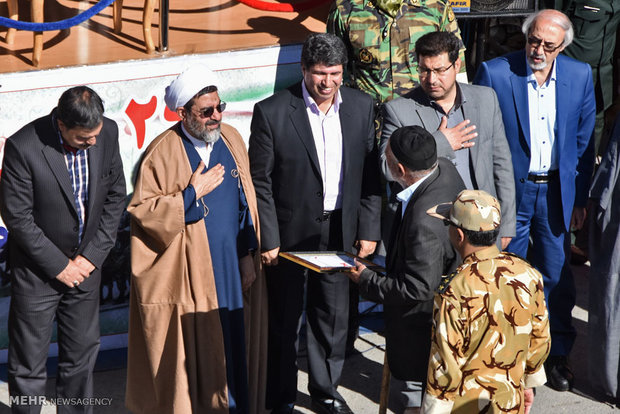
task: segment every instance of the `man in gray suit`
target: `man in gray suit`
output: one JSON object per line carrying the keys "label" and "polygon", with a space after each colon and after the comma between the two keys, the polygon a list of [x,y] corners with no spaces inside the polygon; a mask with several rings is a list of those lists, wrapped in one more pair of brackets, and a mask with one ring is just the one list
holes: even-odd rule
{"label": "man in gray suit", "polygon": [[37,413],[45,398],[46,362],[54,321],[58,328],[58,370],[55,396],[67,402],[58,405],[58,413],[92,413],[93,382],[92,373],[99,347],[99,286],[102,264],[114,244],[118,225],[125,200],[125,184],[118,143],[118,127],[113,121],[103,117],[103,102],[93,90],[83,85],[65,91],[51,114],[33,121],[6,140],[0,189],[0,212],[9,232],[11,280],[11,298],[9,320],[8,380],[13,413]]}
{"label": "man in gray suit", "polygon": [[384,174],[392,182],[385,161],[385,148],[392,133],[401,126],[418,125],[432,132],[436,142],[438,157],[446,157],[455,165],[468,189],[481,189],[493,195],[500,201],[502,213],[502,225],[500,231],[502,249],[506,247],[515,233],[516,223],[515,200],[515,186],[510,152],[496,95],[492,89],[455,82],[462,62],[458,59],[459,41],[453,34],[446,32],[432,32],[421,37],[416,43],[415,49],[418,56],[418,70],[421,85],[402,97],[389,102],[383,106],[383,127],[380,147]]}

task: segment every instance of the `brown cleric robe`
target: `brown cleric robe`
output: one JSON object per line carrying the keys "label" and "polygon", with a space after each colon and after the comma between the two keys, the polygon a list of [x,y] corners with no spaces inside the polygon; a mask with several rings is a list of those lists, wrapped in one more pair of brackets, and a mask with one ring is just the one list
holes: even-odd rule
{"label": "brown cleric robe", "polygon": [[[126,406],[134,413],[229,413],[224,344],[212,267],[203,265],[211,262],[207,233],[203,220],[186,225],[182,191],[188,186],[192,172],[177,124],[156,138],[145,151],[131,202],[128,209],[132,217],[131,233],[132,271],[130,306]],[[265,281],[260,262],[260,255],[255,256],[257,278],[249,291],[244,293],[244,307],[250,407],[251,414],[264,412],[267,336],[267,305]],[[250,174],[247,150],[239,133],[231,126],[222,123],[221,136],[236,162],[257,237],[260,233],[255,193]]]}

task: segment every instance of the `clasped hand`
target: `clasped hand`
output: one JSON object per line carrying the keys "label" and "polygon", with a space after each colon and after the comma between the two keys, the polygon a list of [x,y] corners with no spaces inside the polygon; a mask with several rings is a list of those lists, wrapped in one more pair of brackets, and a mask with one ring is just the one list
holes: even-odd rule
{"label": "clasped hand", "polygon": [[80,284],[89,277],[91,272],[95,269],[95,266],[83,256],[79,255],[75,258],[70,260],[66,267],[56,277],[56,279],[67,286],[72,288]]}

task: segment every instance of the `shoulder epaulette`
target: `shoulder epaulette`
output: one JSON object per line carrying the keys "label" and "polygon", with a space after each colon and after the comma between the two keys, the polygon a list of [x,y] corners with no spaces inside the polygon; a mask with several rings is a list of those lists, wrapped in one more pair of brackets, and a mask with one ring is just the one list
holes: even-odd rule
{"label": "shoulder epaulette", "polygon": [[442,277],[441,281],[437,289],[437,293],[441,294],[445,293],[445,292],[449,286],[449,285],[456,275],[459,273],[457,268],[457,270],[453,272],[448,275],[442,276]]}

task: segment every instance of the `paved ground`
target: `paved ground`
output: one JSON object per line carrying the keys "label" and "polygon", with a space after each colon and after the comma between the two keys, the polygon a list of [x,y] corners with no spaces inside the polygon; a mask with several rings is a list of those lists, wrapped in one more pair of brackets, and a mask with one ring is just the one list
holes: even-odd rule
{"label": "paved ground", "polygon": [[[574,267],[578,291],[578,306],[574,313],[574,322],[579,334],[571,359],[576,376],[575,390],[565,393],[556,392],[547,387],[539,387],[532,412],[537,413],[562,413],[591,414],[620,412],[613,406],[593,400],[589,397],[590,391],[586,375],[587,369],[586,339],[587,331],[587,288],[588,266]],[[362,414],[376,414],[378,410],[385,341],[380,334],[372,332],[363,334],[356,342],[356,349],[360,352],[347,360],[341,388],[341,392],[355,413]],[[116,351],[117,356],[109,358],[103,354],[99,365],[103,368],[121,367],[117,369],[97,371],[95,377],[96,397],[111,399],[110,405],[95,407],[95,413],[116,414],[128,413],[123,406],[125,379],[125,371],[123,367],[123,357],[119,358]],[[300,360],[299,393],[297,413],[313,413],[310,409],[310,401],[307,391],[307,376],[304,362]],[[9,413],[9,400],[6,382],[0,382],[0,414]],[[43,414],[55,413],[54,407],[49,406],[43,408]],[[395,402],[392,395],[388,412],[394,413]],[[48,383],[48,395],[53,395],[53,378]],[[0,371],[0,377],[6,381],[6,374]],[[365,322],[372,325],[373,320],[369,318]]]}

